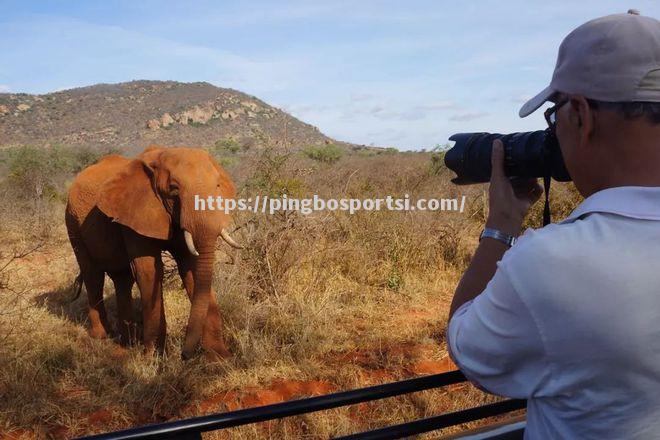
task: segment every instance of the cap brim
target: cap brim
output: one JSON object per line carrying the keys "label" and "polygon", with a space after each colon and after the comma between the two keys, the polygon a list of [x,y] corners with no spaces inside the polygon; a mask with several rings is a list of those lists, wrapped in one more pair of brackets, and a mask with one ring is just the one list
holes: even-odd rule
{"label": "cap brim", "polygon": [[519,111],[519,116],[523,118],[529,115],[538,109],[557,92],[549,86],[543,90],[524,104]]}

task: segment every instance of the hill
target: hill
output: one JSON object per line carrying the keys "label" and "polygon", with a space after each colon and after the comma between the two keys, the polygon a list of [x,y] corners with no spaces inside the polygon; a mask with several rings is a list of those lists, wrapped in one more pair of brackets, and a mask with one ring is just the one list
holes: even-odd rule
{"label": "hill", "polygon": [[205,82],[191,83],[141,80],[115,84],[101,84],[40,95],[5,93],[0,94],[0,147],[28,144],[42,146],[61,144],[76,146],[120,148],[128,152],[135,152],[152,143],[171,145],[211,145],[218,140],[232,138],[247,147],[258,146],[266,139],[285,139],[296,149],[306,146],[334,142],[317,129],[254,97],[235,90],[220,88]]}

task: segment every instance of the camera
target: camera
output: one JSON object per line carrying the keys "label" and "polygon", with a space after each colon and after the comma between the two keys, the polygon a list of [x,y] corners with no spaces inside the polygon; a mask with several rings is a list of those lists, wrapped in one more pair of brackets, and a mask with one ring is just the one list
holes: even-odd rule
{"label": "camera", "polygon": [[537,131],[512,133],[503,135],[495,133],[460,133],[452,135],[448,140],[455,141],[455,145],[446,152],[444,157],[445,165],[457,174],[452,182],[458,185],[489,182],[491,174],[491,162],[492,144],[494,140],[500,139],[504,145],[505,157],[504,163],[505,173],[508,177],[529,178],[539,178],[550,176],[555,180],[565,182],[572,180],[566,168],[556,136],[550,129]]}

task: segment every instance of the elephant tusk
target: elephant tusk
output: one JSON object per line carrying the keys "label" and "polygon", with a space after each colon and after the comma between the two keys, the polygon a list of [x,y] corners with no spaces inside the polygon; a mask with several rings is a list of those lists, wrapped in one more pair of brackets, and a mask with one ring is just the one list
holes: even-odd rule
{"label": "elephant tusk", "polygon": [[224,240],[232,247],[236,248],[237,249],[241,249],[245,248],[234,241],[234,240],[224,228],[223,227],[220,234],[223,239]]}
{"label": "elephant tusk", "polygon": [[184,229],[184,237],[187,247],[191,254],[195,256],[199,256],[199,254],[196,249],[194,243],[192,235],[190,232]]}

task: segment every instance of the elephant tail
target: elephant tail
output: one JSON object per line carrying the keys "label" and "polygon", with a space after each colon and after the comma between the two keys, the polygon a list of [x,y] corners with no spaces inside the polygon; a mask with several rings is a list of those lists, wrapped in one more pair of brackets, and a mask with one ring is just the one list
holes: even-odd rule
{"label": "elephant tail", "polygon": [[83,282],[82,273],[79,273],[77,277],[75,279],[73,285],[73,289],[75,292],[75,296],[66,302],[71,303],[77,300],[80,296],[82,290],[83,284]]}

